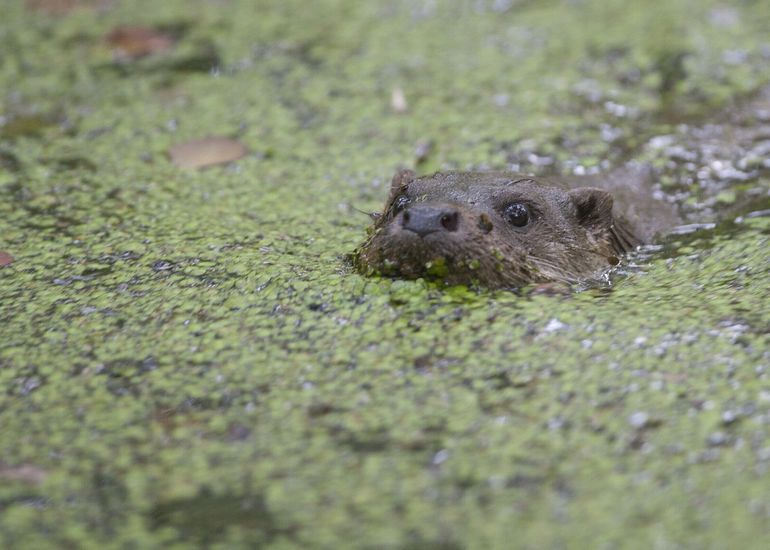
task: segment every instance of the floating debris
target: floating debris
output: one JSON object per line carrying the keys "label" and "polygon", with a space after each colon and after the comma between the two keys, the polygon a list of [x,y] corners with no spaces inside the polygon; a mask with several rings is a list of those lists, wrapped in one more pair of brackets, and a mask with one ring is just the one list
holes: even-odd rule
{"label": "floating debris", "polygon": [[23,464],[18,466],[6,466],[0,465],[0,479],[7,481],[19,481],[30,484],[37,485],[43,482],[48,477],[48,472],[42,468],[31,464]]}
{"label": "floating debris", "polygon": [[175,45],[175,38],[167,33],[152,27],[126,25],[117,27],[107,34],[105,40],[112,48],[116,61],[129,62],[143,57],[168,51]]}
{"label": "floating debris", "polygon": [[569,328],[569,326],[555,318],[552,318],[543,329],[543,333],[551,333],[561,331]]}
{"label": "floating debris", "polygon": [[4,251],[0,251],[0,267],[3,267],[9,265],[15,261],[14,257],[12,256],[8,253]]}
{"label": "floating debris", "polygon": [[246,146],[239,142],[228,138],[218,137],[209,137],[172,146],[169,150],[169,155],[172,163],[182,168],[191,168],[195,169],[234,161],[240,159],[248,153]]}
{"label": "floating debris", "polygon": [[650,421],[650,417],[648,413],[640,411],[634,413],[629,417],[628,422],[633,428],[641,429],[646,427]]}
{"label": "floating debris", "polygon": [[399,87],[397,87],[392,90],[391,97],[391,108],[395,113],[402,114],[408,111],[408,103],[405,96],[404,91]]}

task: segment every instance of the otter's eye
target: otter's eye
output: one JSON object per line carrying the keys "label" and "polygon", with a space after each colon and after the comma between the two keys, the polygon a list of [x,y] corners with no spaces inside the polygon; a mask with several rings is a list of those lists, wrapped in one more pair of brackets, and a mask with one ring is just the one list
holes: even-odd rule
{"label": "otter's eye", "polygon": [[521,227],[525,226],[529,222],[530,216],[529,210],[526,205],[519,203],[513,203],[507,206],[506,206],[503,212],[505,218],[514,226]]}
{"label": "otter's eye", "polygon": [[399,213],[406,205],[410,203],[410,199],[405,195],[401,195],[395,199],[393,203],[392,210],[393,214]]}

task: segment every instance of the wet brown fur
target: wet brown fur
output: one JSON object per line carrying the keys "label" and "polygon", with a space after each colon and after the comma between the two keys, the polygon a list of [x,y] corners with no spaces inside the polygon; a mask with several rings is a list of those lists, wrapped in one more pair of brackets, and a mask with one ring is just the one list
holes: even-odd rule
{"label": "wet brown fur", "polygon": [[[382,214],[376,217],[368,238],[354,253],[355,266],[363,273],[385,275],[411,279],[422,277],[440,278],[449,284],[477,284],[492,288],[516,288],[527,284],[554,281],[574,282],[594,277],[618,262],[618,258],[648,239],[649,229],[628,222],[614,205],[613,194],[597,187],[571,187],[566,184],[509,172],[440,172],[429,176],[417,177],[410,171],[403,170],[394,176],[389,197]],[[438,231],[421,236],[405,228],[404,212],[417,205],[449,209],[458,215],[457,227],[449,231]],[[503,216],[505,206],[514,202],[526,204],[530,213],[530,222],[524,227],[514,227]],[[397,211],[397,204],[407,202],[405,209]]]}

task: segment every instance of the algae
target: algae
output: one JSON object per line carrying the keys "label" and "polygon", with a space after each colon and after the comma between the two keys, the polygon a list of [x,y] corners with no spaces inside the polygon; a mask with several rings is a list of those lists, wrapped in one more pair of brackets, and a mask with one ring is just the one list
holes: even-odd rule
{"label": "algae", "polygon": [[[0,542],[3,548],[93,547],[454,548],[628,547],[761,548],[768,536],[770,445],[770,270],[766,197],[770,188],[761,136],[744,135],[760,122],[768,66],[770,13],[761,2],[528,2],[524,1],[356,2],[352,0],[88,3],[58,16],[39,12],[17,0],[4,3],[1,39],[0,249],[16,260],[0,269]],[[501,168],[559,173],[600,172],[635,157],[660,171],[662,192],[691,205],[692,222],[708,220],[733,199],[751,198],[736,222],[669,238],[622,263],[608,285],[573,293],[499,292],[360,276],[345,258],[364,237],[368,220],[355,209],[378,210],[395,167],[420,162],[420,170]],[[185,30],[173,52],[128,65],[115,62],[103,40],[110,30],[126,23]],[[234,136],[252,152],[234,164],[198,172],[178,170],[165,157],[169,146],[209,135]],[[394,88],[402,89],[408,110],[394,113],[389,102]],[[745,147],[728,147],[733,130]],[[725,172],[726,162],[747,176]],[[418,144],[435,143],[425,156]]]}

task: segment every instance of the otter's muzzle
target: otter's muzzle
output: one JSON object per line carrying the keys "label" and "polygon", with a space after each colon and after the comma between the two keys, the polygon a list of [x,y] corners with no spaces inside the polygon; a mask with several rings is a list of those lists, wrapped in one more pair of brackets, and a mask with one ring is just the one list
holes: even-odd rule
{"label": "otter's muzzle", "polygon": [[401,224],[403,229],[411,231],[422,237],[435,232],[452,232],[457,231],[459,224],[459,211],[450,205],[436,204],[418,204],[407,207],[402,214]]}

